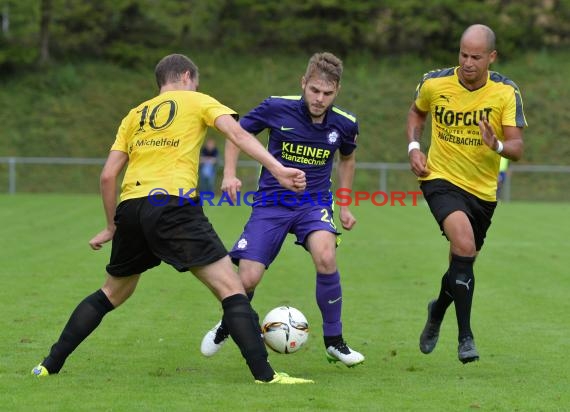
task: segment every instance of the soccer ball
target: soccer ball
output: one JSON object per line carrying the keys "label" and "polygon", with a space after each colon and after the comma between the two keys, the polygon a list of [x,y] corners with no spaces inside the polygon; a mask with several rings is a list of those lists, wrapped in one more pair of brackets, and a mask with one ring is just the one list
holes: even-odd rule
{"label": "soccer ball", "polygon": [[309,327],[307,319],[300,311],[295,308],[287,306],[282,306],[273,309],[264,318],[262,324],[262,331],[265,344],[271,349],[278,353],[287,354],[293,353],[299,350],[307,341],[309,334]]}

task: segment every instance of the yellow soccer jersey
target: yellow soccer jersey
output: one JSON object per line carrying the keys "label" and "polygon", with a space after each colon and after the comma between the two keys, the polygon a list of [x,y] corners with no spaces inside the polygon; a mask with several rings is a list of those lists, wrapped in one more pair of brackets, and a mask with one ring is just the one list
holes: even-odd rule
{"label": "yellow soccer jersey", "polygon": [[208,127],[213,127],[216,118],[225,114],[235,115],[235,112],[208,95],[190,91],[168,91],[144,102],[132,110],[122,121],[111,149],[127,153],[129,158],[127,169],[123,180],[120,200],[145,197],[154,189],[165,189],[170,195],[178,196],[181,189],[185,195],[189,191],[197,188],[200,149],[203,143]]}
{"label": "yellow soccer jersey", "polygon": [[417,87],[415,97],[415,104],[422,111],[431,113],[432,126],[431,143],[428,155],[427,166],[431,173],[422,180],[444,179],[486,201],[496,201],[497,177],[499,170],[500,156],[484,144],[480,134],[478,123],[482,117],[487,117],[499,140],[504,140],[502,126],[526,127],[526,123],[520,91],[514,82],[499,74],[491,71],[485,85],[478,90],[470,91],[460,84],[457,74],[457,67],[428,72]]}

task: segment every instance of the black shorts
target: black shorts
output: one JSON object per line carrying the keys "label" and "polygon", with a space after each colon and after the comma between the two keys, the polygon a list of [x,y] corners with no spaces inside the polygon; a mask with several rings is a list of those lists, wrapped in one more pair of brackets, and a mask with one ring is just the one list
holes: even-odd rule
{"label": "black shorts", "polygon": [[182,273],[192,267],[204,266],[220,259],[227,255],[227,251],[205,215],[200,204],[190,204],[187,199],[171,196],[167,204],[162,206],[154,206],[147,197],[125,200],[118,205],[115,217],[116,231],[113,238],[110,261],[106,268],[109,274],[116,277],[138,274],[158,265],[163,261],[171,265]]}
{"label": "black shorts", "polygon": [[443,228],[443,222],[447,216],[456,211],[463,211],[469,218],[474,233],[476,248],[477,252],[482,248],[487,231],[490,226],[492,217],[497,204],[497,202],[485,201],[445,180],[441,179],[436,179],[421,182],[420,187],[433,215],[438,223],[443,235],[445,235]]}

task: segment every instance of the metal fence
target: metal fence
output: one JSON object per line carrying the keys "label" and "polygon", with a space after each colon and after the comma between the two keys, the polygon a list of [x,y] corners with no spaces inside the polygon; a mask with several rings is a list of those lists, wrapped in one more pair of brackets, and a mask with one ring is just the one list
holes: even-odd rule
{"label": "metal fence", "polygon": [[[531,200],[567,200],[570,192],[568,176],[570,172],[570,166],[562,165],[511,165],[502,190],[502,199],[507,201],[529,198],[523,193],[535,192]],[[408,163],[362,162],[357,162],[356,169],[367,171],[366,180],[361,179],[360,184],[365,185],[367,190],[379,190],[385,192],[392,190],[417,190],[417,184],[414,177],[410,172]],[[3,168],[7,179],[6,192],[10,194],[18,193],[18,179],[23,173],[18,171],[20,165],[25,166],[37,165],[60,166],[64,165],[81,166],[97,166],[98,172],[106,159],[102,158],[74,158],[52,157],[0,157],[0,164]],[[259,166],[258,162],[245,160],[238,163],[238,167],[250,170],[251,180],[255,182]],[[542,199],[539,192],[544,189],[546,179],[536,178],[541,174],[550,176],[549,191],[555,193],[550,195],[548,199]],[[37,176],[23,176],[27,180],[37,178]],[[42,192],[41,188],[32,190],[36,192]],[[2,178],[2,174],[0,169],[0,181]],[[44,175],[44,171],[36,174]],[[5,186],[0,184],[0,190]]]}

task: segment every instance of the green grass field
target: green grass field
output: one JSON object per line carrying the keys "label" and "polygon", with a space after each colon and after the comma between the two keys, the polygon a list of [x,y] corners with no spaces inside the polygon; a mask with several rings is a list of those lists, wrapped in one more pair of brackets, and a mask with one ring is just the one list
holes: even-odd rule
{"label": "green grass field", "polygon": [[[290,355],[269,355],[275,369],[316,380],[316,385],[274,386],[255,385],[236,347],[230,342],[216,358],[204,359],[198,351],[202,335],[219,319],[221,311],[214,297],[191,274],[180,274],[164,264],[142,276],[137,293],[122,307],[108,315],[96,332],[72,355],[59,375],[37,380],[28,373],[44,357],[77,303],[101,285],[110,247],[95,253],[86,245],[89,238],[103,227],[103,214],[98,195],[32,195],[0,196],[0,256],[0,307],[0,410],[13,411],[265,411],[409,411],[569,411],[570,341],[568,256],[569,247],[568,204],[524,203],[499,204],[492,227],[475,269],[477,282],[472,323],[482,361],[464,366],[457,359],[456,325],[453,311],[449,311],[437,349],[429,357],[420,353],[417,340],[425,320],[427,300],[435,296],[446,265],[447,246],[426,206],[386,207],[361,206],[352,208],[359,221],[354,231],[345,235],[339,250],[339,266],[343,277],[344,333],[350,345],[368,356],[365,365],[352,369],[327,364],[324,354],[319,314],[314,298],[314,275],[309,255],[289,239],[258,289],[253,305],[261,316],[276,305],[289,304],[302,310],[313,326],[309,342],[300,352]],[[249,213],[249,208],[209,207],[206,212],[229,247],[239,233]]]}

